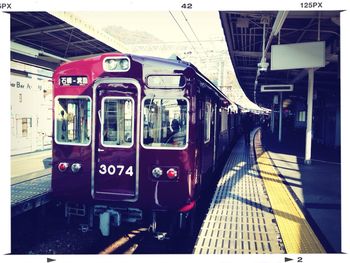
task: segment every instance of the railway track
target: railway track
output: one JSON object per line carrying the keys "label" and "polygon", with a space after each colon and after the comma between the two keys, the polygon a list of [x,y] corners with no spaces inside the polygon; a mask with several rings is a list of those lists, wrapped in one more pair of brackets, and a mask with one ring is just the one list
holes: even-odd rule
{"label": "railway track", "polygon": [[103,255],[106,254],[133,254],[145,238],[147,235],[151,235],[147,228],[140,228],[131,231],[126,234],[122,236],[107,247],[100,252],[99,254]]}
{"label": "railway track", "polygon": [[[55,207],[52,203],[46,207],[41,207],[19,216],[13,219],[13,224],[12,233],[13,237],[12,244],[12,253],[17,254],[191,254],[193,248],[196,234],[190,238],[183,238],[177,237],[169,238],[165,235],[159,234],[156,238],[154,233],[142,225],[127,224],[112,231],[110,237],[103,237],[98,228],[90,228],[86,231],[79,231],[79,225],[75,222],[67,223],[66,219],[62,217],[62,207]],[[196,221],[201,223],[201,220]]]}

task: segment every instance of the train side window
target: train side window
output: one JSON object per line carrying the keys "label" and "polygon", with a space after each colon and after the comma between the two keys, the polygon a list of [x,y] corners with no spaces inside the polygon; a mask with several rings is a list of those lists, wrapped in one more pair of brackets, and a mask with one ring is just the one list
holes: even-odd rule
{"label": "train side window", "polygon": [[88,97],[82,97],[77,98],[57,97],[55,103],[55,140],[58,144],[81,145],[87,145],[90,143],[91,133],[91,99]]}
{"label": "train side window", "polygon": [[211,118],[211,105],[209,101],[205,102],[204,122],[204,143],[208,143],[210,140]]}
{"label": "train side window", "polygon": [[160,149],[168,148],[183,149],[187,147],[188,129],[188,110],[189,104],[187,99],[176,99],[159,98],[155,99],[145,99],[143,105],[143,138],[142,143],[145,148],[162,148]]}
{"label": "train side window", "polygon": [[224,108],[222,108],[221,111],[221,127],[220,131],[221,133],[227,131],[228,129],[228,111]]}
{"label": "train side window", "polygon": [[103,121],[103,125],[101,133],[102,135],[102,145],[106,147],[131,147],[133,144],[133,118],[134,114],[133,109],[134,109],[133,102],[132,98],[125,98],[105,97],[102,102],[103,106],[102,117]]}

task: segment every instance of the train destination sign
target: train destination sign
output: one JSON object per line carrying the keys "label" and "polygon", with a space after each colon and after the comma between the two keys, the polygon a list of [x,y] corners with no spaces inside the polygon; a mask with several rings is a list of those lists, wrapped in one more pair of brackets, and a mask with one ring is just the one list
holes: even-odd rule
{"label": "train destination sign", "polygon": [[77,86],[86,85],[88,82],[88,78],[85,76],[63,76],[61,77],[60,78],[60,85],[63,86]]}
{"label": "train destination sign", "polygon": [[272,85],[261,85],[261,92],[289,92],[293,91],[294,87],[294,85],[290,84],[276,84]]}
{"label": "train destination sign", "polygon": [[180,88],[184,87],[185,83],[185,79],[183,75],[149,75],[147,78],[147,86],[150,88]]}

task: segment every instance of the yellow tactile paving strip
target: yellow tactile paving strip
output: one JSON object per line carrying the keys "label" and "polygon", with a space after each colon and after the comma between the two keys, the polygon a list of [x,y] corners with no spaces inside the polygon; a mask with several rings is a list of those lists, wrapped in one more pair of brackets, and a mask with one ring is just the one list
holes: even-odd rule
{"label": "yellow tactile paving strip", "polygon": [[311,253],[326,253],[326,252],[312,229],[306,219],[303,213],[291,195],[288,189],[274,167],[272,161],[267,152],[262,152],[260,147],[260,131],[258,131],[254,139],[256,144],[257,156],[257,161],[261,176],[265,185],[266,190],[281,234],[286,251],[290,254]]}

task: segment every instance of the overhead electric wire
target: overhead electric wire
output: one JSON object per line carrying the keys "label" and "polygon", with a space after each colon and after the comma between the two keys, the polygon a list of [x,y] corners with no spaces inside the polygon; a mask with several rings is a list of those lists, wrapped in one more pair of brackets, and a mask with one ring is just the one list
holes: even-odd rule
{"label": "overhead electric wire", "polygon": [[181,13],[183,16],[186,22],[190,28],[193,34],[201,47],[204,52],[204,49],[201,43],[201,42],[194,31],[192,27],[187,18],[183,12],[182,10]]}
{"label": "overhead electric wire", "polygon": [[170,10],[169,12],[170,14],[180,29],[186,38],[187,40],[191,45],[193,49],[196,53],[198,53],[197,51],[188,37],[178,22],[174,16],[171,12]]}

